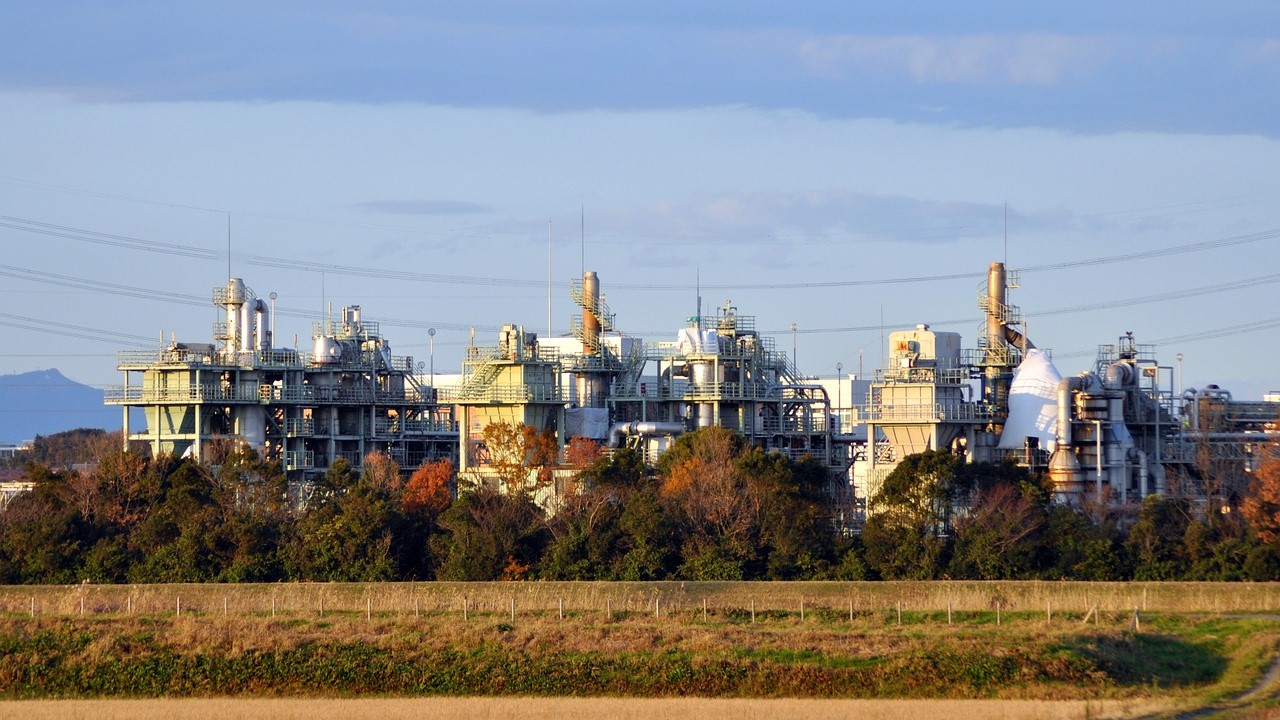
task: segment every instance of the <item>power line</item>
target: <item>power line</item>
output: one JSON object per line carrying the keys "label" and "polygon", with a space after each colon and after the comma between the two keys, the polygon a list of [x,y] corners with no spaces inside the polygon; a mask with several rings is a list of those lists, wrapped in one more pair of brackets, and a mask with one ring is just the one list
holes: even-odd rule
{"label": "power line", "polygon": [[220,256],[213,250],[153,241],[48,223],[10,216],[0,215],[0,226],[21,231],[116,247],[202,259],[216,259]]}

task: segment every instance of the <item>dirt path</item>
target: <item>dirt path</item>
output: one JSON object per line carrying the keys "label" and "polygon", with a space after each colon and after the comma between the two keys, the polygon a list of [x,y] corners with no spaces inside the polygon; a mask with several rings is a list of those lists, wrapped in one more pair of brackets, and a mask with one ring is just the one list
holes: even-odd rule
{"label": "dirt path", "polygon": [[[1276,685],[1280,680],[1280,648],[1278,648],[1270,666],[1252,686],[1243,693],[1227,700],[1205,707],[1193,710],[1174,716],[1175,720],[1192,720],[1214,716],[1228,710],[1243,708],[1274,695],[1276,691]],[[1227,617],[1243,619],[1260,619],[1280,622],[1280,615],[1260,614],[1232,615]]]}

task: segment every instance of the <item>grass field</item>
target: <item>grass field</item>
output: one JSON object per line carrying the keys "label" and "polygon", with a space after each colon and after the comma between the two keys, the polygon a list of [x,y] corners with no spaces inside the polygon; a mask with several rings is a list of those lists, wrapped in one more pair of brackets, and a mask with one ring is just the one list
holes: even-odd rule
{"label": "grass field", "polygon": [[[1280,634],[1280,623],[1269,617],[1280,602],[1277,586],[1220,584],[964,583],[495,583],[88,586],[0,588],[0,705],[0,715],[55,716],[113,717],[92,704],[44,705],[48,698],[186,698],[180,713],[152,700],[145,711],[175,717],[251,714],[257,706],[202,714],[218,696],[316,698],[339,704],[373,696],[479,698],[496,705],[466,705],[440,711],[444,716],[503,717],[503,696],[540,697],[539,705],[586,697],[639,703],[636,718],[656,712],[640,698],[810,699],[836,702],[798,711],[777,703],[754,703],[751,717],[848,715],[839,703],[854,699],[911,699],[903,718],[929,714],[918,703],[935,700],[1002,701],[1000,706],[972,711],[983,717],[1071,717],[1146,714],[1151,701],[1196,708],[1244,693],[1272,661]],[[368,710],[369,716],[395,717],[395,703]],[[366,707],[355,703],[333,713],[359,718]],[[876,705],[875,716],[893,717],[898,705]],[[955,707],[940,714],[966,717]]]}
{"label": "grass field", "polygon": [[801,606],[838,612],[896,611],[899,603],[906,612],[977,611],[1040,612],[1081,616],[1096,604],[1103,614],[1130,614],[1134,611],[1171,613],[1280,613],[1280,583],[1112,583],[1035,581],[959,582],[627,582],[345,583],[0,586],[0,614],[53,614],[57,615],[177,612],[178,608],[205,614],[260,614],[318,615],[322,612],[410,615],[423,612],[438,613],[473,611],[509,614],[513,601],[518,614],[557,611],[561,606],[569,613],[618,611],[651,612],[656,600],[660,612],[700,612],[704,601],[710,611],[748,610],[754,605],[758,612],[800,613]]}

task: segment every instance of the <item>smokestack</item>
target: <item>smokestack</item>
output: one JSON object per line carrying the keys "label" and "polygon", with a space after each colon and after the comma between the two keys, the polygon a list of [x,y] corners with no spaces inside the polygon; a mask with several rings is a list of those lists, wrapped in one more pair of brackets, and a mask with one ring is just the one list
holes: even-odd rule
{"label": "smokestack", "polygon": [[583,274],[582,286],[583,292],[583,353],[589,355],[598,354],[600,345],[601,325],[600,315],[601,311],[598,274],[594,271],[588,271]]}

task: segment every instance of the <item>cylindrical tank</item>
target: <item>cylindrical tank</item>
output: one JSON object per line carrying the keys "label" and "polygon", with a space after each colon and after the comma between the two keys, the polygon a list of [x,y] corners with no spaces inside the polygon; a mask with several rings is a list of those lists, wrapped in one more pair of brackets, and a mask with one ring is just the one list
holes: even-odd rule
{"label": "cylindrical tank", "polygon": [[716,381],[715,372],[715,364],[711,362],[696,362],[691,364],[691,381],[696,389],[710,391],[714,386]]}
{"label": "cylindrical tank", "polygon": [[583,274],[582,285],[583,307],[583,330],[584,334],[583,347],[584,354],[593,355],[599,352],[601,329],[601,324],[599,316],[600,308],[600,296],[598,274],[594,271],[587,271]]}
{"label": "cylindrical tank", "polygon": [[238,349],[242,352],[252,352],[254,349],[254,338],[255,332],[253,304],[248,302],[240,304],[240,315],[239,338]]}
{"label": "cylindrical tank", "polygon": [[230,351],[237,351],[240,347],[240,338],[243,332],[242,327],[241,311],[245,296],[245,287],[243,281],[239,278],[230,278],[226,287],[223,300],[225,305],[227,316],[227,332],[228,342],[227,346]]}
{"label": "cylindrical tank", "polygon": [[342,349],[336,338],[326,335],[322,335],[315,338],[313,352],[313,361],[317,364],[332,364],[340,361],[342,354]]}

